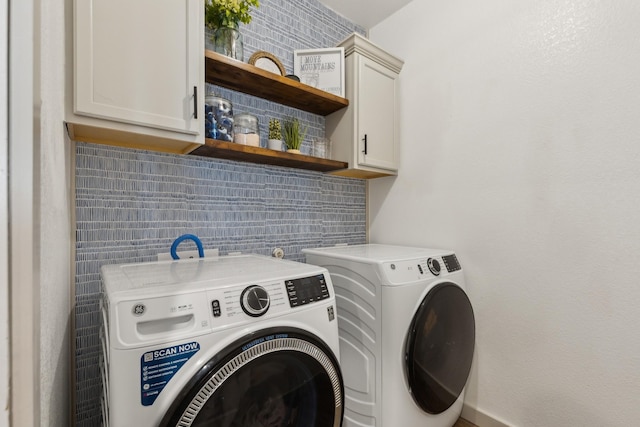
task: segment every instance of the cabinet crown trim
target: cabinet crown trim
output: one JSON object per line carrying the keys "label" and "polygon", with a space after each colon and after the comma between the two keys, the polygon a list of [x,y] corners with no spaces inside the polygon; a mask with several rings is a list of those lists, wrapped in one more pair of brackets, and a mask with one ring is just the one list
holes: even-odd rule
{"label": "cabinet crown trim", "polygon": [[345,47],[345,56],[348,56],[355,52],[376,62],[399,74],[403,66],[404,61],[390,54],[374,43],[357,33],[353,33],[340,43],[338,47]]}

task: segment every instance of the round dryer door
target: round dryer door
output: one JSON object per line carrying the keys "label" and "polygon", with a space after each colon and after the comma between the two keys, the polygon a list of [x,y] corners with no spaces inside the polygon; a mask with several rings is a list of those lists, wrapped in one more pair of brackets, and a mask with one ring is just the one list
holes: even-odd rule
{"label": "round dryer door", "polygon": [[475,321],[471,304],[465,292],[457,285],[449,282],[436,285],[430,290],[422,302],[413,319],[406,341],[406,372],[411,394],[418,405],[427,413],[438,414],[448,409],[462,393],[470,371],[474,349],[475,337]]}
{"label": "round dryer door", "polygon": [[317,338],[301,330],[277,328],[252,333],[206,363],[183,390],[163,419],[161,426],[200,427],[208,426],[225,427],[245,427],[258,426],[281,427],[340,427],[343,413],[343,385],[338,363],[330,349]]}

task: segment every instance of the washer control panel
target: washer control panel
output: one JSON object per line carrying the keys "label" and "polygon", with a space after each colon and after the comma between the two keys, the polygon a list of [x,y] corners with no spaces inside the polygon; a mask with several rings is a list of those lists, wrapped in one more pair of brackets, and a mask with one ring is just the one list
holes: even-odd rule
{"label": "washer control panel", "polygon": [[311,303],[329,299],[331,283],[324,273],[287,279],[274,280],[208,290],[206,291],[210,315],[213,328],[224,327],[250,322],[252,318],[266,318],[281,315],[294,309],[301,308]]}
{"label": "washer control panel", "polygon": [[[203,335],[213,331],[239,327],[289,314],[301,315],[316,310],[323,313],[335,307],[331,278],[327,270],[322,267],[256,255],[235,255],[219,257],[211,257],[198,260],[189,260],[104,266],[102,272],[105,289],[105,301],[108,305],[108,311],[110,348],[132,348],[136,346],[156,344]],[[329,318],[336,315],[329,312]]]}
{"label": "washer control panel", "polygon": [[318,275],[290,280],[286,280],[285,283],[287,290],[290,306],[294,307],[329,298],[329,292],[324,274],[320,274]]}

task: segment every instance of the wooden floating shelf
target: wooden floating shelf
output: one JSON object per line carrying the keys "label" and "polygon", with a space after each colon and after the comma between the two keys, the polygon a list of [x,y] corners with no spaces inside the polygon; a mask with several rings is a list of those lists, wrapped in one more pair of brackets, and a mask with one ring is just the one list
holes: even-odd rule
{"label": "wooden floating shelf", "polygon": [[207,138],[204,145],[197,148],[189,154],[197,156],[232,160],[286,167],[304,169],[322,172],[331,172],[348,168],[348,163],[327,159],[318,158],[310,156],[285,152],[233,143],[216,140]]}
{"label": "wooden floating shelf", "polygon": [[316,114],[325,116],[348,106],[349,102],[346,98],[340,97],[307,85],[217,53],[209,50],[205,50],[205,78],[206,82],[251,95]]}

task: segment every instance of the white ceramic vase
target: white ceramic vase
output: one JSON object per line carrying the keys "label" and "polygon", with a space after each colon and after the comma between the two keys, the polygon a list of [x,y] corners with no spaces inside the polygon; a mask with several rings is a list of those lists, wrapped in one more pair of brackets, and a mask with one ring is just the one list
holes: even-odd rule
{"label": "white ceramic vase", "polygon": [[279,139],[268,139],[268,148],[274,150],[278,151],[282,151],[282,141]]}

